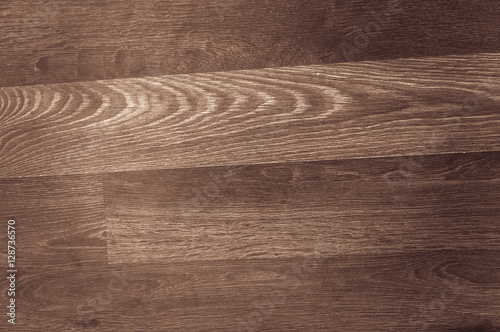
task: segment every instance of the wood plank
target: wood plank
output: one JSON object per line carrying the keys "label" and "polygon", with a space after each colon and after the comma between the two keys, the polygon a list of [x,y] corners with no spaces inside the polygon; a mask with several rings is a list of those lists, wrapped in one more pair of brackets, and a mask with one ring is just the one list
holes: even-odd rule
{"label": "wood plank", "polygon": [[108,233],[108,257],[112,263],[169,262],[202,261],[258,258],[268,259],[312,255],[316,250],[320,254],[334,251],[343,254],[384,254],[435,249],[499,250],[500,225],[498,219],[500,208],[497,203],[500,193],[500,153],[481,153],[472,155],[423,156],[422,162],[403,178],[398,175],[404,163],[397,158],[252,166],[237,168],[203,168],[107,174],[104,179]]}
{"label": "wood plank", "polygon": [[366,62],[335,65],[292,67],[223,73],[197,74],[20,87],[0,88],[0,177],[53,175],[189,167],[216,166],[423,154],[488,151],[500,150],[499,106],[500,94],[500,57],[494,53],[470,56]]}
{"label": "wood plank", "polygon": [[0,6],[0,58],[1,86],[8,86],[115,78],[133,77],[313,64],[354,60],[377,60],[393,58],[432,56],[500,51],[500,39],[498,35],[500,10],[496,0],[411,0],[349,0],[297,0],[291,1],[223,0],[150,0],[146,1],[124,0],[88,0],[82,1],[50,0],[4,0]]}
{"label": "wood plank", "polygon": [[8,331],[56,330],[61,331],[139,331],[143,330],[208,331],[275,331],[298,330],[333,331],[390,331],[399,329],[409,331],[456,331],[478,331],[482,327],[498,328],[499,265],[499,251],[442,251],[441,250],[383,255],[374,254],[354,255],[340,255],[334,252],[310,259],[306,257],[187,262],[173,262],[161,264],[118,264],[105,269],[99,266],[88,266],[84,269],[46,270],[37,274],[23,276],[19,284],[22,303],[19,324]]}
{"label": "wood plank", "polygon": [[[133,278],[129,284],[103,312],[100,319],[99,331],[138,331],[142,330],[193,331],[441,331],[494,331],[500,327],[498,298],[500,294],[500,251],[434,250],[413,253],[345,255],[331,252],[312,260],[299,256],[287,259],[282,258],[183,262],[164,261],[160,264],[137,263],[117,267],[128,269]],[[488,325],[492,328],[480,330]]]}
{"label": "wood plank", "polygon": [[[95,262],[96,258],[106,257],[106,238],[104,222],[104,207],[102,183],[100,175],[83,176],[47,177],[19,179],[0,179],[0,214],[6,226],[8,219],[15,219],[18,234],[20,263],[24,268],[37,266],[41,262],[50,266],[65,265],[89,260]],[[4,241],[8,235],[4,232],[0,235]]]}
{"label": "wood plank", "polygon": [[[268,1],[246,0],[83,0],[4,0],[0,5],[0,224],[1,261],[7,266],[7,220],[16,219],[16,324],[0,322],[0,331],[456,331],[500,331],[500,205],[500,36],[500,7],[497,0],[282,0]],[[9,303],[9,279],[0,278],[0,306]]]}
{"label": "wood plank", "polygon": [[[0,260],[7,271],[7,221],[11,219],[15,220],[16,242],[16,325],[7,324],[7,317],[1,323],[2,328],[6,328],[10,331],[64,330],[62,326],[77,315],[77,306],[87,300],[87,296],[96,290],[96,283],[87,284],[91,274],[95,279],[108,282],[102,275],[108,275],[107,255],[102,185],[101,176],[69,176],[65,177],[44,177],[24,179],[0,179],[0,216],[3,230],[0,235],[2,246],[0,250]],[[2,308],[6,308],[11,298],[7,293],[9,286],[5,277],[0,282]]]}
{"label": "wood plank", "polygon": [[[127,273],[117,269],[113,270],[100,262],[87,262],[79,265],[75,260],[75,264],[58,269],[40,263],[35,270],[18,273],[16,299],[16,324],[12,325],[5,320],[0,323],[5,331],[47,331],[51,330],[68,332],[95,331],[101,321],[103,312],[119,295],[118,288],[123,287],[129,283]],[[0,287],[8,290],[7,283],[1,280]],[[2,295],[1,302],[7,304],[9,300],[6,296]]]}

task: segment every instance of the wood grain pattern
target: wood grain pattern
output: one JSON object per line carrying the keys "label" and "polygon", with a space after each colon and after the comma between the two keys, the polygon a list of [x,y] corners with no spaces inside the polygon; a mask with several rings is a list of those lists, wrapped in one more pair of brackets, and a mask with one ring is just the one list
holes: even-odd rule
{"label": "wood grain pattern", "polygon": [[437,249],[498,250],[500,232],[498,198],[500,191],[500,153],[487,154],[426,157],[415,172],[405,179],[391,180],[391,175],[399,171],[401,163],[397,158],[313,163],[252,166],[236,169],[226,168],[173,170],[108,174],[104,179],[108,233],[108,256],[112,263],[167,262],[261,258],[269,259],[328,253],[350,254],[410,252]]}
{"label": "wood grain pattern", "polygon": [[138,331],[145,330],[206,331],[210,330],[227,331],[423,331],[473,331],[497,331],[500,326],[498,297],[500,293],[500,263],[498,251],[434,250],[415,253],[343,255],[332,253],[310,261],[302,257],[289,258],[203,261],[155,264],[141,264],[125,265],[123,269],[131,269],[133,278],[130,285],[102,315],[97,331]]}
{"label": "wood grain pattern", "polygon": [[[500,9],[496,0],[403,0],[395,1],[357,0],[296,0],[292,2],[284,0],[265,1],[249,0],[199,0],[195,2],[187,0],[110,0],[104,1],[92,0],[78,1],[56,0],[5,0],[0,6],[0,70],[2,74],[0,86],[8,86],[115,78],[262,68],[267,67],[318,64],[351,60],[376,60],[394,58],[450,55],[500,51],[500,40],[498,36]],[[357,50],[347,58],[342,50],[346,48]],[[392,14],[387,11],[392,7],[400,9]]]}
{"label": "wood grain pattern", "polygon": [[470,56],[352,63],[340,65],[293,67],[224,73],[197,74],[23,87],[0,88],[0,177],[53,175],[154,169],[304,161],[420,154],[489,151],[500,150],[499,107],[499,56],[492,54]]}
{"label": "wood grain pattern", "polygon": [[[500,153],[485,153],[320,162],[289,164],[115,173],[104,175],[104,192],[100,176],[72,176],[0,180],[1,216],[16,217],[19,224],[19,255],[21,270],[18,281],[19,323],[13,331],[57,330],[62,331],[131,331],[154,330],[199,331],[276,331],[299,330],[334,331],[422,331],[494,331],[500,327],[498,316],[500,291],[498,201],[500,173]],[[104,208],[107,216],[107,247],[104,241]],[[201,198],[192,195],[197,190],[203,193]]]}
{"label": "wood grain pattern", "polygon": [[102,330],[156,328],[203,331],[207,328],[224,331],[496,331],[499,327],[500,266],[498,240],[500,233],[498,199],[500,191],[500,152],[490,153],[462,154],[266,165],[116,173],[104,175],[104,187],[108,232],[108,255],[112,266],[130,266],[140,292],[131,292],[104,315],[126,319],[103,319]]}
{"label": "wood grain pattern", "polygon": [[[65,177],[45,177],[25,179],[0,179],[0,214],[6,223],[10,218],[16,220],[19,234],[18,240],[21,250],[18,255],[23,267],[33,267],[42,262],[53,267],[69,264],[79,264],[88,260],[95,262],[101,255],[106,262],[106,238],[104,222],[104,205],[101,176],[69,176]],[[7,235],[4,231],[1,236],[4,241]]]}
{"label": "wood grain pattern", "polygon": [[91,0],[5,0],[0,3],[0,225],[0,265],[7,271],[7,220],[16,219],[16,325],[8,321],[10,280],[0,278],[0,307],[4,308],[0,331],[126,332],[153,331],[319,331],[500,332],[500,39],[499,0]]}
{"label": "wood grain pattern", "polygon": [[[267,259],[225,260],[198,262],[173,262],[161,264],[120,264],[107,269],[90,265],[81,270],[45,271],[22,279],[20,299],[25,307],[19,324],[12,331],[34,331],[42,329],[53,329],[59,331],[209,331],[277,331],[300,330],[331,331],[421,331],[422,327],[427,331],[494,331],[499,328],[498,313],[499,277],[499,251],[432,250],[407,254],[324,255],[312,260],[303,257]],[[88,308],[96,308],[95,318],[89,319]],[[83,303],[85,314],[79,314],[76,308]],[[109,284],[114,280],[116,284],[110,297]],[[123,285],[118,284],[122,277]]]}
{"label": "wood grain pattern", "polygon": [[[69,176],[65,177],[45,177],[25,179],[0,179],[0,216],[2,224],[0,259],[6,272],[7,262],[7,221],[13,218],[16,222],[16,266],[18,271],[16,275],[16,325],[7,328],[7,321],[1,321],[2,331],[34,331],[45,330],[64,331],[64,324],[77,316],[77,307],[86,301],[98,285],[88,280],[99,280],[108,282],[107,255],[102,185],[101,176]],[[2,307],[6,308],[9,300],[7,296],[8,283],[6,278],[1,278],[0,283]]]}
{"label": "wood grain pattern", "polygon": [[[84,264],[79,264],[75,259],[74,264],[61,268],[53,267],[48,264],[38,263],[35,270],[17,272],[16,311],[16,326],[8,324],[4,321],[0,322],[5,331],[33,331],[50,330],[66,332],[96,331],[95,327],[100,323],[104,306],[98,302],[107,301],[107,293],[110,282],[117,279],[111,270],[98,259],[106,258],[105,256],[95,257],[96,261],[87,260]],[[8,290],[7,283],[1,280],[0,287]],[[6,295],[2,295],[1,301],[7,304],[9,300]],[[90,251],[86,254],[92,257]],[[120,284],[116,282],[116,287]],[[114,292],[114,297],[118,296]]]}

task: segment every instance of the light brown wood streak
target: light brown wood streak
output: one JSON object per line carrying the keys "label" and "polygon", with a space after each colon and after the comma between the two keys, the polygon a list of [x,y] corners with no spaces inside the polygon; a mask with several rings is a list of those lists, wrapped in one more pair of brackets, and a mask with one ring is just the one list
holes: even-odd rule
{"label": "light brown wood streak", "polygon": [[500,250],[498,240],[500,233],[498,198],[500,187],[499,177],[500,153],[460,156],[427,156],[410,177],[396,181],[388,181],[399,168],[400,162],[397,158],[279,165],[247,166],[238,170],[228,168],[172,170],[107,174],[104,179],[108,233],[108,256],[112,263],[176,262],[225,259],[280,258],[318,254],[349,254],[410,252],[434,249],[483,249]]}
{"label": "light brown wood streak", "polygon": [[[0,179],[0,216],[4,226],[10,218],[16,220],[16,259],[17,275],[16,286],[17,325],[9,327],[8,331],[35,331],[44,330],[64,331],[64,325],[77,318],[77,306],[84,303],[93,292],[97,292],[96,287],[108,282],[107,257],[101,176],[68,176],[64,177],[46,177],[23,179]],[[7,262],[7,226],[0,236],[2,245],[0,257],[1,262]],[[7,280],[4,276],[0,281],[2,291],[1,302],[6,306],[9,300],[7,296]],[[2,321],[2,326],[7,326],[6,321]],[[94,283],[87,284],[90,278]]]}
{"label": "light brown wood streak", "polygon": [[[469,56],[353,63],[338,65],[293,67],[224,73],[199,74],[6,88],[0,88],[0,177],[32,176],[171,168],[323,160],[418,154],[466,152],[500,149],[499,80],[500,57],[484,54]],[[472,110],[464,109],[472,100],[478,105]]]}
{"label": "light brown wood streak", "polygon": [[[410,0],[399,0],[401,12],[393,14],[378,34],[369,38],[367,46],[364,39],[358,40],[359,31],[379,23],[373,14],[387,11],[390,1],[366,0],[275,0],[271,1],[253,0],[105,0],[3,0],[0,6],[0,73],[0,86],[11,86],[101,79],[234,70],[282,66],[318,64],[347,61],[340,48],[343,42],[361,50],[348,58],[355,60],[378,60],[392,58],[435,56],[492,52],[500,52],[499,23],[500,8],[495,0]],[[383,13],[382,21],[388,20]]]}

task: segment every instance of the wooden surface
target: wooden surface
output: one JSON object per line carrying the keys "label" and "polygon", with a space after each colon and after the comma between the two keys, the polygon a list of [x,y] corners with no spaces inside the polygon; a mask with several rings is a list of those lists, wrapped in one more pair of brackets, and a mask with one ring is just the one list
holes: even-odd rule
{"label": "wooden surface", "polygon": [[[257,258],[268,259],[300,255],[307,256],[317,252],[345,254],[412,252],[433,249],[499,249],[500,224],[496,222],[500,209],[496,202],[500,188],[500,154],[481,154],[426,157],[415,172],[406,178],[392,179],[391,175],[399,170],[400,162],[397,158],[257,166],[246,166],[242,168],[204,168],[110,174],[104,177],[104,188],[108,234],[108,256],[111,262],[124,263],[186,261]],[[468,173],[483,175],[480,180]],[[467,214],[468,209],[475,211],[473,216]]]}
{"label": "wooden surface", "polygon": [[104,1],[8,0],[0,3],[0,228],[0,265],[7,274],[7,223],[16,220],[16,325],[7,322],[9,279],[0,279],[0,332],[61,331],[65,332],[116,331],[375,331],[500,332],[500,48],[500,5],[495,0],[362,0],[234,1],[108,0]]}
{"label": "wooden surface", "polygon": [[495,53],[462,57],[396,60],[383,62],[364,62],[338,65],[293,67],[250,71],[154,77],[65,84],[0,88],[0,102],[3,107],[0,118],[3,124],[0,134],[0,177],[53,175],[169,168],[252,164],[439,153],[494,151],[500,148],[499,113],[500,97],[500,59]]}
{"label": "wooden surface", "polygon": [[[327,331],[395,331],[404,327],[405,331],[419,331],[427,321],[427,331],[482,331],[481,327],[489,325],[498,327],[498,296],[499,260],[498,252],[434,251],[410,254],[330,256],[315,264],[302,258],[230,260],[160,264],[154,266],[141,264],[118,266],[114,268],[130,268],[134,271],[123,293],[117,294],[99,317],[95,330],[106,331],[130,330],[181,331],[300,331],[304,330]],[[307,273],[301,269],[305,263]],[[433,315],[425,316],[434,309]]]}
{"label": "wooden surface", "polygon": [[57,0],[4,0],[0,6],[0,44],[4,46],[0,55],[1,87],[32,84],[201,72],[206,72],[351,61],[491,52],[500,52],[500,39],[497,32],[500,28],[500,8],[495,0],[401,0],[397,1],[355,0],[276,0],[272,1],[240,0],[147,0],[91,0],[79,1]]}
{"label": "wooden surface", "polygon": [[[500,153],[488,153],[421,156],[417,161],[413,158],[386,158],[270,165],[113,173],[103,176],[68,176],[2,180],[2,215],[13,216],[20,222],[19,263],[22,268],[19,286],[19,331],[34,331],[38,326],[80,331],[155,330],[260,330],[388,331],[404,327],[409,331],[417,331],[425,325],[429,331],[473,331],[487,325],[498,326],[500,263],[498,241],[500,234],[499,213]],[[124,280],[122,286],[109,288],[111,280]],[[45,310],[35,315],[41,305]]]}
{"label": "wooden surface", "polygon": [[[16,297],[17,311],[17,325],[13,326],[5,321],[1,321],[2,331],[26,331],[47,330],[64,331],[64,322],[76,316],[77,306],[84,302],[89,295],[98,292],[99,288],[91,281],[102,279],[107,283],[107,279],[104,275],[107,270],[106,230],[104,220],[102,184],[101,176],[69,176],[64,178],[58,177],[0,180],[0,214],[5,220],[16,219],[16,260],[18,272]],[[1,235],[2,250],[0,255],[3,267],[7,270],[7,225]],[[8,284],[6,278],[2,278],[0,285],[2,291],[1,302],[7,306],[9,299],[7,295]]]}

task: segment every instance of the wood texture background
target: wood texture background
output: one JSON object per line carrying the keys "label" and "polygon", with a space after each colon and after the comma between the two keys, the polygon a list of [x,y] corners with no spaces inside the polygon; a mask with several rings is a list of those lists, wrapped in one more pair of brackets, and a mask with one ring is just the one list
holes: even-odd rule
{"label": "wood texture background", "polygon": [[[500,332],[500,43],[500,5],[494,0],[377,1],[373,0],[222,1],[125,0],[87,1],[9,0],[0,3],[0,222],[6,230],[0,234],[0,266],[7,266],[7,220],[17,220],[17,325],[0,320],[0,331],[373,331]],[[0,279],[0,306],[6,309],[8,281]]]}

